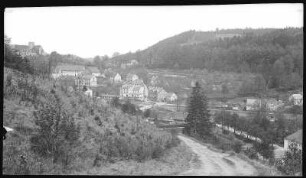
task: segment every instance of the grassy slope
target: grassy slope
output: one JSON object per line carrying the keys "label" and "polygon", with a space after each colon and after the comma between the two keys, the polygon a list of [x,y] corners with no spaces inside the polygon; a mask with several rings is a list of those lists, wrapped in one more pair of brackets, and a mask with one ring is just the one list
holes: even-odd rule
{"label": "grassy slope", "polygon": [[[35,170],[33,173],[38,173],[40,169],[38,158],[37,156],[30,152],[30,148],[29,139],[34,127],[35,127],[33,114],[34,108],[32,105],[27,106],[23,103],[19,104],[19,98],[3,99],[3,125],[13,128],[16,131],[7,133],[7,138],[4,142],[3,152],[5,155],[3,159],[3,168],[4,166],[3,174],[12,174],[10,173],[18,174],[16,171],[19,163],[16,164],[10,161],[4,161],[11,158],[11,154],[15,155],[13,159],[18,161],[18,155],[24,154],[27,155],[27,159],[31,159],[34,164],[30,165],[30,169]],[[180,143],[179,145],[166,151],[162,157],[143,162],[129,161],[120,161],[110,164],[104,165],[98,168],[94,168],[84,165],[92,165],[92,161],[86,160],[80,161],[84,167],[80,168],[81,170],[68,173],[69,174],[86,174],[129,175],[172,175],[178,172],[188,169],[190,159],[192,154],[190,149],[183,143]],[[60,168],[43,167],[44,171],[41,174],[64,174],[60,170]],[[43,163],[46,165],[52,165],[51,164]]]}
{"label": "grassy slope", "polygon": [[189,163],[193,157],[192,152],[182,141],[178,146],[167,150],[161,158],[155,159],[150,160],[142,162],[130,161],[119,161],[115,163],[111,164],[102,165],[102,166],[98,168],[94,168],[86,171],[76,172],[70,173],[75,175],[79,174],[86,175],[175,175],[181,172],[186,170],[190,167]]}

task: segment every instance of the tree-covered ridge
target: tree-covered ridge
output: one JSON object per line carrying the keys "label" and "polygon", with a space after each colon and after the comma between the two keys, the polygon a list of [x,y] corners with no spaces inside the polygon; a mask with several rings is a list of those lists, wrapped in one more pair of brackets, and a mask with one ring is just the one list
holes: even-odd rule
{"label": "tree-covered ridge", "polygon": [[[188,31],[161,41],[145,50],[118,56],[109,60],[119,64],[123,61],[135,59],[145,66],[149,68],[189,69],[193,68],[206,69],[212,71],[238,72],[239,73],[248,72],[261,74],[270,88],[294,88],[301,85],[293,86],[289,81],[303,78],[303,28],[287,28],[283,29],[243,29],[223,30],[212,32],[208,32]],[[231,38],[217,38],[217,34],[238,34]]]}

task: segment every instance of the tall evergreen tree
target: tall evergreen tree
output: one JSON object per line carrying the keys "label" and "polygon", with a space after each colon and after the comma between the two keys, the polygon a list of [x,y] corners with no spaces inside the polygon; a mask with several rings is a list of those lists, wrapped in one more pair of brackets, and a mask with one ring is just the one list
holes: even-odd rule
{"label": "tall evergreen tree", "polygon": [[189,135],[196,135],[202,137],[208,136],[212,134],[211,133],[212,124],[209,119],[210,115],[208,109],[208,101],[199,83],[197,81],[195,85],[193,88],[192,94],[189,100],[188,113],[186,120],[187,125],[184,129],[184,133],[185,133]]}

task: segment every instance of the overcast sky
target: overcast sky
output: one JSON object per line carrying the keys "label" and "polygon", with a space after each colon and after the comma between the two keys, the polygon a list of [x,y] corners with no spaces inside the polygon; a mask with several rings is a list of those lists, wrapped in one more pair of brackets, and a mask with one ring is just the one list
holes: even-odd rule
{"label": "overcast sky", "polygon": [[260,5],[228,5],[176,6],[111,6],[89,7],[46,7],[24,8],[9,8],[5,9],[5,34],[10,37],[12,44],[26,44],[30,41],[42,46],[47,53],[55,51],[61,54],[74,54],[86,58],[94,57],[96,55],[107,55],[111,56],[116,51],[120,53],[134,52],[138,49],[144,49],[164,39],[188,30],[207,31],[215,30],[217,28],[221,29],[238,28],[273,28],[296,27],[303,27],[303,4],[262,4]]}

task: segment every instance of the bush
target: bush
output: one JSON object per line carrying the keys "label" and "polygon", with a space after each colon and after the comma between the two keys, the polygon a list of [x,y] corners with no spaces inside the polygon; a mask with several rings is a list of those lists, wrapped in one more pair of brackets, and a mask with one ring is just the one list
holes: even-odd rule
{"label": "bush", "polygon": [[67,112],[60,101],[60,100],[56,94],[54,98],[50,97],[49,102],[44,104],[42,108],[35,113],[34,111],[35,123],[38,127],[37,132],[32,136],[30,140],[31,144],[31,148],[34,152],[43,157],[52,157],[54,164],[61,160],[64,165],[68,165],[72,158],[71,154],[74,147],[78,140],[79,132],[74,120]]}
{"label": "bush", "polygon": [[234,153],[240,153],[242,149],[242,143],[239,141],[235,141],[236,142],[232,145],[232,149],[236,152]]}
{"label": "bush", "polygon": [[246,150],[244,151],[247,156],[251,159],[258,159],[258,155],[256,151],[255,150],[251,148],[251,149]]}
{"label": "bush", "polygon": [[296,144],[292,144],[290,145],[289,146],[289,152],[288,150],[285,154],[285,157],[277,161],[276,162],[277,169],[283,173],[287,175],[298,175],[302,173],[302,161],[303,163],[302,156],[302,150],[298,149]]}

